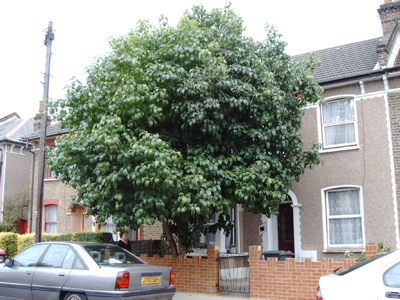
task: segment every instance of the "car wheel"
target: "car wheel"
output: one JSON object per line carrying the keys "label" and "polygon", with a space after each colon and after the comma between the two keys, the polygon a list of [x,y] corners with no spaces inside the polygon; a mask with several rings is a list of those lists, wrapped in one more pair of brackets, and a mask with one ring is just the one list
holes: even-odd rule
{"label": "car wheel", "polygon": [[64,296],[63,300],[87,300],[87,297],[83,294],[82,293],[78,293],[72,292],[73,293],[68,293]]}

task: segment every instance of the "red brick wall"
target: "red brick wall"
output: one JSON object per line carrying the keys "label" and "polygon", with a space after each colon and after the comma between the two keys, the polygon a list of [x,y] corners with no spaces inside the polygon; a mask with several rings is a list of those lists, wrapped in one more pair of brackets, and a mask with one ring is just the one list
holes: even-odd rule
{"label": "red brick wall", "polygon": [[[311,258],[301,262],[297,261],[293,258],[286,258],[286,261],[280,261],[276,258],[268,258],[268,261],[263,260],[261,246],[249,246],[249,253],[250,277],[250,295],[251,299],[285,300],[293,299],[300,300],[306,300],[315,299],[318,282],[319,277],[331,273],[338,268],[346,269],[355,264],[354,259],[346,259],[341,262],[334,262],[332,258],[325,258],[320,262],[314,262]],[[157,255],[150,257],[142,254],[140,258],[150,264],[168,266],[172,267],[176,275],[175,285],[178,291],[186,292],[216,294],[220,292],[218,290],[219,276],[219,246],[208,246],[208,257],[204,258],[200,256],[196,256],[192,258],[182,255],[177,258],[172,258],[171,254],[163,257]],[[378,245],[366,245],[366,256],[371,257],[377,254],[378,250]]]}
{"label": "red brick wall", "polygon": [[149,264],[156,265],[168,266],[172,268],[176,275],[175,280],[175,286],[178,291],[183,292],[205,293],[210,294],[218,294],[219,270],[219,264],[218,260],[219,254],[219,246],[208,246],[207,259],[200,256],[194,256],[191,258],[181,255],[173,259],[171,255],[166,255],[163,257],[156,255],[149,257],[146,255],[140,255],[140,258]]}
{"label": "red brick wall", "polygon": [[[332,258],[325,258],[320,262],[315,262],[311,259],[307,259],[301,263],[292,258],[287,258],[286,261],[280,261],[276,258],[270,258],[266,261],[262,260],[262,250],[261,246],[250,246],[249,251],[250,277],[250,297],[274,300],[287,300],[291,299],[304,300],[315,299],[315,296],[318,284],[318,280],[321,276],[332,273],[337,268],[347,269],[355,263],[354,259],[346,259],[342,262],[334,262]],[[366,249],[366,255],[369,257],[376,255],[379,248],[375,245],[368,245]]]}

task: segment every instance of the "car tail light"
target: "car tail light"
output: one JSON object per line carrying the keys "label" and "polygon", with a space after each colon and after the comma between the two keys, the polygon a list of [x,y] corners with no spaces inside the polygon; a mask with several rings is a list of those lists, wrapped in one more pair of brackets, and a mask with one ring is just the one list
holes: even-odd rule
{"label": "car tail light", "polygon": [[115,286],[115,289],[127,289],[129,286],[130,277],[130,273],[125,271],[119,271],[117,275]]}
{"label": "car tail light", "polygon": [[317,291],[316,296],[316,300],[323,300],[322,294],[319,285]]}
{"label": "car tail light", "polygon": [[174,285],[175,283],[175,275],[174,271],[171,270],[170,273],[170,285]]}

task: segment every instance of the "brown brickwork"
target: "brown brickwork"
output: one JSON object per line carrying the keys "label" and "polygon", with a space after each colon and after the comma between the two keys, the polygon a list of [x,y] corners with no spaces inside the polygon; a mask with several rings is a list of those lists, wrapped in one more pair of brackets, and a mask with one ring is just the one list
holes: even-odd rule
{"label": "brown brickwork", "polygon": [[[396,93],[394,94],[389,94],[388,100],[390,115],[390,123],[392,135],[392,141],[393,153],[394,165],[396,188],[396,194],[400,196],[400,93]],[[400,215],[400,202],[399,197],[397,199],[398,205],[397,205],[399,212],[398,214]]]}
{"label": "brown brickwork", "polygon": [[396,37],[399,32],[398,24],[400,21],[400,1],[385,1],[378,10],[380,16],[382,27],[383,33],[383,37],[381,43],[377,49],[378,60],[381,66],[387,65],[388,55],[391,52],[390,45],[394,44]]}
{"label": "brown brickwork", "polygon": [[[51,199],[56,201],[58,206],[57,213],[58,211],[57,222],[57,233],[64,233],[74,231],[92,231],[93,225],[93,218],[89,216],[82,217],[82,211],[78,211],[78,216],[76,212],[72,211],[70,207],[71,203],[71,197],[76,194],[74,189],[64,184],[55,178],[53,179],[45,179],[44,184],[44,204],[47,200]],[[32,207],[33,214],[32,227],[32,232],[36,231],[37,196],[39,161],[37,158],[35,161],[35,179],[33,188],[34,192],[34,199]],[[45,213],[45,207],[43,210],[43,217],[42,232],[46,232],[45,227],[46,218]],[[79,226],[74,226],[78,218],[80,219]],[[39,150],[36,148],[32,151],[38,155]]]}
{"label": "brown brickwork", "polygon": [[[345,259],[339,263],[330,258],[325,258],[319,262],[315,262],[308,258],[304,261],[299,262],[292,258],[286,258],[286,261],[279,261],[276,257],[270,258],[266,261],[263,259],[261,246],[249,246],[249,253],[250,279],[250,299],[287,300],[291,299],[302,300],[314,299],[318,285],[318,281],[321,276],[332,273],[336,269],[340,268],[344,270],[354,265],[355,259]],[[140,258],[150,264],[167,266],[172,267],[176,275],[176,280],[175,284],[177,291],[186,292],[216,294],[218,293],[219,273],[219,246],[208,246],[208,258],[203,258],[199,256],[191,258],[181,255],[177,258],[173,258],[169,255],[162,257],[158,255],[151,257],[147,255],[141,255]],[[366,245],[366,254],[367,258],[375,256],[378,252],[378,245]]]}
{"label": "brown brickwork", "polygon": [[389,36],[392,32],[394,25],[396,25],[398,21],[399,23],[400,17],[400,4],[399,0],[394,2],[385,3],[378,8],[378,12],[380,16],[382,26],[383,34],[384,37]]}
{"label": "brown brickwork", "polygon": [[[355,264],[354,259],[346,259],[341,262],[334,262],[332,258],[325,258],[319,262],[315,262],[308,258],[301,262],[297,261],[293,258],[287,258],[286,261],[278,261],[278,257],[270,258],[266,261],[262,259],[262,246],[250,246],[249,253],[250,275],[250,295],[252,299],[287,300],[291,299],[304,300],[314,299],[318,285],[318,281],[321,276],[332,273],[336,269],[340,268],[344,270]],[[366,245],[366,257],[371,257],[377,254],[378,250],[378,245]]]}
{"label": "brown brickwork", "polygon": [[140,240],[158,240],[162,238],[163,232],[162,228],[162,224],[160,221],[156,221],[155,224],[151,225],[142,225],[140,228]]}
{"label": "brown brickwork", "polygon": [[200,256],[193,256],[192,258],[182,255],[181,255],[173,259],[171,255],[165,255],[163,258],[158,255],[154,255],[154,257],[148,257],[148,255],[140,254],[140,258],[152,265],[170,266],[176,274],[175,285],[178,291],[183,292],[205,293],[210,294],[218,294],[219,270],[219,265],[218,261],[219,253],[219,246],[208,246],[208,250],[207,259]]}

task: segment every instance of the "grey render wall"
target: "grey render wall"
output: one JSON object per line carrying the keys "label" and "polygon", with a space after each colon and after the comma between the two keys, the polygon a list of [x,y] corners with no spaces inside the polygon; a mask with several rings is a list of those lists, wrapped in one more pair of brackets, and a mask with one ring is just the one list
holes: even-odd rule
{"label": "grey render wall", "polygon": [[4,199],[0,199],[0,203],[4,200],[5,202],[12,197],[13,197],[24,190],[28,193],[28,196],[30,196],[30,191],[32,175],[32,167],[33,155],[28,151],[24,149],[21,145],[17,145],[9,143],[2,143],[1,147],[3,156],[3,173],[1,174],[4,191],[0,198],[4,197]]}
{"label": "grey render wall", "polygon": [[[328,251],[324,246],[322,200],[321,190],[325,188],[334,186],[351,185],[361,186],[363,194],[365,238],[365,243],[381,243],[393,249],[398,245],[398,238],[397,209],[394,180],[392,148],[391,134],[389,121],[388,98],[387,90],[379,89],[383,86],[381,77],[374,81],[364,82],[365,88],[369,93],[361,94],[360,86],[356,84],[350,86],[336,87],[332,89],[326,88],[323,96],[355,95],[357,112],[359,140],[359,149],[321,153],[322,164],[311,170],[306,171],[299,183],[294,183],[292,189],[300,203],[301,245],[302,250],[317,250],[319,258],[329,257],[338,258],[343,257],[343,251]],[[318,138],[318,105],[306,109],[303,121],[302,135],[307,147]],[[397,88],[396,84],[390,88]]]}

